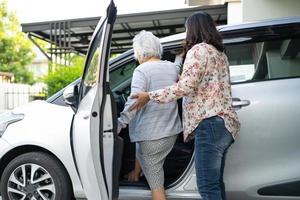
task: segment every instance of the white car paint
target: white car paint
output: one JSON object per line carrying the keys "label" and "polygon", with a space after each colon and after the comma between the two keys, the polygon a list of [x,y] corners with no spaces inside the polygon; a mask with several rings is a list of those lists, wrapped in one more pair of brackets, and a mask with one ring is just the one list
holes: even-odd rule
{"label": "white car paint", "polygon": [[7,141],[2,138],[0,138],[0,158],[4,157],[2,156],[5,155],[12,147]]}
{"label": "white car paint", "polygon": [[[24,119],[15,123],[9,125],[6,131],[0,140],[0,157],[10,150],[16,147],[31,145],[37,146],[46,149],[52,153],[62,162],[70,176],[73,186],[75,196],[80,197],[84,197],[84,193],[74,163],[72,154],[70,138],[70,133],[71,123],[74,112],[70,107],[55,105],[41,100],[32,102],[14,110],[13,113],[22,113],[25,115]],[[10,145],[8,145],[5,141],[9,141]]]}

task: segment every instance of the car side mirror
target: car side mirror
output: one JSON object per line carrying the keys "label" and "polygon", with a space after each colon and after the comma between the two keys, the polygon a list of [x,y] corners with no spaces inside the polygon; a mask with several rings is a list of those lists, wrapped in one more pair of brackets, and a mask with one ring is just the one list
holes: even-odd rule
{"label": "car side mirror", "polygon": [[75,106],[77,105],[78,93],[78,86],[76,85],[71,85],[67,87],[66,88],[63,93],[63,97],[66,104],[71,106]]}

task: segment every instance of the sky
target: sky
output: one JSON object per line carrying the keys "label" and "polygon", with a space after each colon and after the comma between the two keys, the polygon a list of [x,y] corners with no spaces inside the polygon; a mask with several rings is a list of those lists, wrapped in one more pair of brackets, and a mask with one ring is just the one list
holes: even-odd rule
{"label": "sky", "polygon": [[[9,10],[15,11],[21,23],[27,23],[48,21],[57,20],[91,17],[100,16],[106,0],[49,0],[47,1],[43,0],[7,0]],[[113,0],[117,6],[118,10],[118,14],[123,14],[144,12],[158,10],[165,10],[183,8],[187,7],[184,0]]]}

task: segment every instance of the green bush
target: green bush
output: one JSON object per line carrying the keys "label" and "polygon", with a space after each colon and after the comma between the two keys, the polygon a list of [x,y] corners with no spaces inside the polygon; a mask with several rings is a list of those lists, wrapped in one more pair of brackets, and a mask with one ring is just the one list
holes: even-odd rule
{"label": "green bush", "polygon": [[72,59],[71,66],[61,66],[57,67],[54,71],[49,73],[48,75],[44,77],[43,81],[47,84],[47,91],[48,97],[49,97],[75,80],[81,76],[82,74],[84,59],[83,57],[75,56],[77,57]]}

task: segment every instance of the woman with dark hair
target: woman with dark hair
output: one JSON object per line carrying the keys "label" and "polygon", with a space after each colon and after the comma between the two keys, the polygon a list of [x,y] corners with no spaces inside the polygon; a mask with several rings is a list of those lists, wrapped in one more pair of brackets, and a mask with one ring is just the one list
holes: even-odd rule
{"label": "woman with dark hair", "polygon": [[173,101],[183,97],[183,118],[184,136],[185,142],[195,137],[195,166],[198,190],[201,195],[203,200],[218,200],[225,199],[225,189],[223,179],[223,175],[225,156],[227,150],[233,142],[239,132],[240,126],[236,113],[232,105],[232,101],[228,59],[225,55],[221,37],[215,26],[214,22],[210,15],[204,12],[197,12],[188,18],[186,24],[186,39],[185,50],[187,51],[182,74],[178,82],[171,86],[159,90],[148,92],[141,92],[131,96],[136,100],[135,104],[130,109],[140,109],[149,101],[160,103],[165,103]]}

